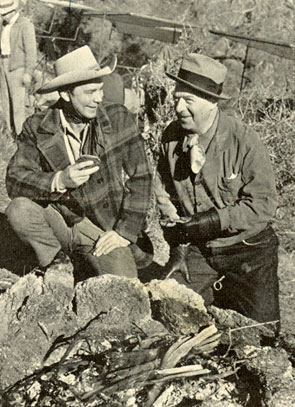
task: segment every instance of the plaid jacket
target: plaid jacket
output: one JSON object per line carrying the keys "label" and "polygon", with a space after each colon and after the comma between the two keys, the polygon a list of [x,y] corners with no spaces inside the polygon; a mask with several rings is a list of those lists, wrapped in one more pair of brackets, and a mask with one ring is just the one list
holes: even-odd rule
{"label": "plaid jacket", "polygon": [[[64,169],[69,165],[69,161],[64,142],[59,112],[59,103],[43,112],[37,113],[26,120],[18,142],[18,149],[8,165],[6,179],[6,185],[8,193],[11,198],[20,197],[27,197],[44,206],[52,202],[64,216],[66,220],[86,216],[95,224],[105,230],[116,230],[119,234],[134,243],[143,226],[150,199],[152,178],[144,148],[144,142],[131,115],[124,106],[115,104],[101,104],[98,109],[96,120],[92,122],[88,141],[84,153],[99,154],[101,162],[99,170],[84,184],[63,194],[58,192],[51,192],[51,186],[53,178],[58,171]],[[128,181],[124,182],[122,173],[127,174]]]}

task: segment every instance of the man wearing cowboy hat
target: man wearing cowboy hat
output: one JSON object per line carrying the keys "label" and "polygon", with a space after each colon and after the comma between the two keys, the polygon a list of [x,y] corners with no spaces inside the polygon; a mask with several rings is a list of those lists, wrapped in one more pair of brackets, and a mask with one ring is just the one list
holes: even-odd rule
{"label": "man wearing cowboy hat", "polygon": [[[103,77],[114,71],[116,64],[116,57],[106,66],[101,68],[87,45],[69,53],[57,60],[55,64],[56,77],[39,89],[39,93],[58,91],[61,99],[53,106],[28,118],[18,141],[18,149],[8,165],[6,183],[9,196],[13,199],[6,211],[9,222],[20,238],[34,249],[40,265],[39,271],[44,272],[49,268],[69,263],[69,258],[65,253],[78,253],[90,267],[88,271],[95,274],[109,273],[129,277],[137,277],[137,268],[145,267],[152,259],[152,249],[150,242],[140,237],[148,207],[151,190],[151,177],[142,139],[132,116],[124,106],[112,103],[102,104],[103,90]],[[139,246],[148,248],[149,254],[142,251]]]}
{"label": "man wearing cowboy hat", "polygon": [[229,99],[223,92],[223,85],[227,71],[224,65],[206,56],[193,53],[183,58],[181,67],[177,76],[168,73],[169,77],[177,82],[174,95],[177,120],[171,123],[164,132],[162,140],[162,154],[159,161],[156,190],[165,236],[171,247],[171,255],[168,264],[169,275],[190,287],[203,296],[206,304],[214,303],[222,307],[233,309],[258,321],[279,321],[277,265],[277,252],[278,240],[270,224],[276,210],[277,204],[274,176],[265,147],[256,134],[248,127],[235,118],[227,116],[218,106],[219,101]]}
{"label": "man wearing cowboy hat", "polygon": [[2,18],[2,23],[0,31],[0,74],[1,102],[2,110],[7,126],[9,132],[13,132],[18,135],[21,131],[24,122],[26,117],[25,112],[25,100],[26,88],[30,85],[34,69],[36,65],[36,42],[34,26],[28,19],[20,15],[17,10],[18,6],[18,0],[0,0],[0,14]]}

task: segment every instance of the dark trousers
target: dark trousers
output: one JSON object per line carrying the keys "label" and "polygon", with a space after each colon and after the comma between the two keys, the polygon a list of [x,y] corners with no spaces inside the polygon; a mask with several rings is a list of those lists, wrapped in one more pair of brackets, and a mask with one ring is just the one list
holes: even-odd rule
{"label": "dark trousers", "polygon": [[[244,241],[227,247],[209,248],[191,245],[189,249],[188,260],[188,267],[192,283],[188,285],[180,273],[176,273],[174,278],[188,286],[203,296],[206,304],[213,304],[222,308],[232,309],[259,322],[275,321],[280,319],[279,304],[278,298],[279,290],[277,273],[278,263],[278,238],[271,227],[267,227],[264,231]],[[220,280],[219,284],[213,284]]]}
{"label": "dark trousers", "polygon": [[60,213],[50,205],[45,208],[26,198],[21,197],[13,200],[8,207],[6,211],[6,215],[10,224],[21,240],[32,247],[35,252],[40,265],[45,266],[51,263],[55,256],[61,249],[69,254],[76,253],[89,265],[93,275],[112,274],[132,278],[137,277],[137,269],[136,260],[140,264],[142,260],[142,252],[131,247],[127,247],[114,249],[111,253],[97,257],[92,255],[92,250],[103,231],[86,218],[77,223],[72,227],[67,226],[66,222]]}

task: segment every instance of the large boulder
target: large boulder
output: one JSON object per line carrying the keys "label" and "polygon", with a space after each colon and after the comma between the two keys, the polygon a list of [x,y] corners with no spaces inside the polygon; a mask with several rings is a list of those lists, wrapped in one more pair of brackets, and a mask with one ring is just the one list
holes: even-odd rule
{"label": "large boulder", "polygon": [[[84,337],[89,338],[97,343],[113,338],[118,339],[144,332],[147,336],[167,332],[159,322],[152,320],[148,294],[143,284],[138,281],[109,275],[89,279],[74,286],[73,268],[70,263],[62,269],[56,270],[48,270],[43,277],[31,273],[19,279],[13,286],[0,296],[0,317],[1,321],[0,340],[0,388],[5,388],[42,367],[59,361],[74,338],[79,338],[79,334],[83,332]],[[60,346],[54,346],[58,341]]]}
{"label": "large boulder", "polygon": [[251,377],[252,394],[255,394],[255,386],[257,389],[256,393],[260,393],[260,397],[262,396],[264,402],[267,407],[289,407],[294,404],[295,394],[295,373],[286,351],[283,349],[267,347],[260,348],[248,347],[249,352],[245,346],[244,351],[245,360],[247,360],[246,365],[250,379]]}
{"label": "large boulder", "polygon": [[0,316],[1,320],[0,343],[0,384],[2,388],[15,382],[41,366],[43,358],[54,341],[60,336],[72,335],[77,329],[76,315],[72,310],[72,303],[74,296],[73,274],[71,268],[54,275],[50,272],[44,277],[31,274],[21,278],[8,290],[0,296]]}
{"label": "large boulder", "polygon": [[180,284],[175,279],[169,279],[165,280],[152,280],[147,286],[150,296],[153,318],[159,321],[172,333],[180,335],[199,332],[200,328],[210,324],[212,319],[207,312],[203,298],[198,294],[184,285]]}
{"label": "large boulder", "polygon": [[274,325],[270,323],[259,323],[233,310],[227,309],[221,309],[214,306],[208,307],[208,313],[214,318],[214,323],[220,332],[222,332],[221,343],[227,346],[234,347],[236,351],[240,348],[242,349],[246,345],[258,346],[275,343],[275,330],[273,329]]}
{"label": "large boulder", "polygon": [[143,284],[138,279],[131,279],[109,275],[105,275],[100,277],[89,278],[83,282],[77,284],[75,302],[76,304],[78,324],[81,326],[88,324],[98,337],[104,338],[116,335],[118,337],[137,332],[144,333],[148,336],[151,335],[166,332],[161,323],[152,320],[151,310],[148,293]]}

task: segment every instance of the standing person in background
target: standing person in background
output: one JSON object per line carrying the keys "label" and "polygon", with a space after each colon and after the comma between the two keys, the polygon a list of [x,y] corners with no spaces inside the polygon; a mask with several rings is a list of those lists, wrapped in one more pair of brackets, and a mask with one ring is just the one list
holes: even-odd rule
{"label": "standing person in background", "polygon": [[158,172],[155,188],[159,207],[164,218],[162,222],[166,238],[171,247],[171,258],[168,267],[169,275],[201,294],[207,305],[214,303],[218,306],[233,309],[244,315],[261,322],[279,321],[278,284],[277,270],[278,262],[278,239],[270,224],[277,207],[277,201],[274,176],[265,146],[254,131],[240,121],[225,114],[219,107],[219,102],[230,98],[222,92],[227,70],[224,65],[206,56],[193,53],[184,58],[177,76],[168,74],[176,83],[174,96],[177,119],[167,127],[162,138],[162,154],[159,161]]}
{"label": "standing person in background", "polygon": [[34,26],[26,17],[21,16],[18,10],[18,0],[0,0],[0,13],[2,21],[0,32],[0,74],[1,96],[1,105],[4,118],[9,132],[19,135],[26,117],[25,104],[26,88],[28,88],[31,82],[34,69],[36,65],[37,52],[36,47],[36,40]]}

